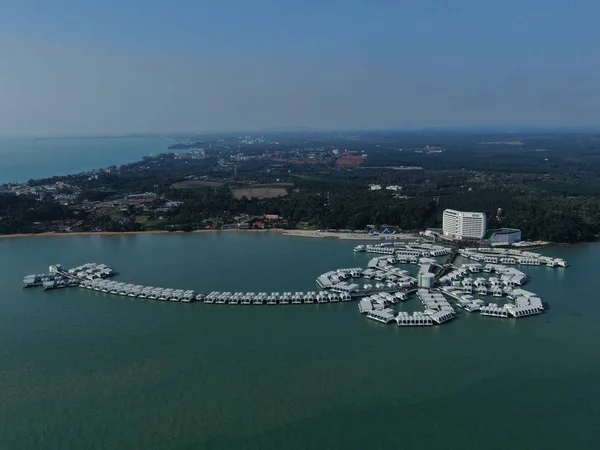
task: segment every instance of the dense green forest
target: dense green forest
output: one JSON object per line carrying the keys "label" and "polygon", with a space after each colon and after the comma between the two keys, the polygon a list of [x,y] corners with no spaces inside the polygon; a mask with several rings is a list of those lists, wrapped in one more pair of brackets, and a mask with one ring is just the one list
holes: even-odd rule
{"label": "dense green forest", "polygon": [[[534,196],[501,197],[494,193],[468,196],[458,196],[437,201],[433,199],[422,197],[397,199],[374,192],[354,189],[350,186],[326,183],[326,189],[320,190],[314,188],[301,194],[292,194],[287,197],[267,200],[247,199],[235,200],[228,188],[196,190],[180,197],[184,202],[183,206],[169,217],[168,223],[178,224],[187,223],[199,224],[206,219],[217,216],[223,217],[244,213],[252,215],[278,214],[289,219],[292,226],[302,222],[307,222],[316,228],[363,229],[368,225],[390,225],[403,230],[419,230],[429,227],[441,227],[441,214],[445,207],[460,208],[467,210],[484,211],[488,214],[490,227],[519,227],[528,239],[539,239],[560,242],[577,242],[594,240],[599,231],[600,215],[600,201],[596,198],[565,199],[560,197],[547,197],[542,201]],[[500,221],[494,216],[498,207],[503,208],[504,214]]]}
{"label": "dense green forest", "polygon": [[61,205],[57,202],[53,200],[51,196],[46,196],[40,200],[33,196],[29,195],[18,195],[4,193],[0,195],[0,234],[29,233],[36,231],[36,223],[49,221],[71,219],[75,217],[75,212]]}

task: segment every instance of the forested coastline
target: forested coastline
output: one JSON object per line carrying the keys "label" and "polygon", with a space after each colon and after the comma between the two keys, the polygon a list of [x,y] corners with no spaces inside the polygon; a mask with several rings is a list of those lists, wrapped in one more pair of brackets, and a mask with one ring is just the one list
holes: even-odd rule
{"label": "forested coastline", "polygon": [[[114,166],[90,172],[30,181],[18,186],[3,186],[0,192],[0,234],[29,233],[48,231],[92,231],[185,230],[226,227],[242,224],[244,228],[270,227],[361,230],[386,227],[409,231],[441,226],[442,211],[446,208],[486,212],[490,227],[513,227],[521,229],[525,239],[564,242],[593,241],[600,232],[600,152],[595,145],[600,139],[597,135],[574,136],[569,134],[502,143],[497,136],[432,135],[426,140],[436,142],[437,146],[423,146],[425,139],[419,136],[390,137],[365,134],[361,139],[346,139],[343,151],[338,139],[319,135],[310,139],[289,136],[250,145],[223,140],[210,148],[197,150],[204,141],[198,139],[173,147],[184,149],[195,148],[189,153],[165,153],[119,167]],[[277,221],[262,221],[265,215],[280,217]],[[491,141],[483,146],[477,139]],[[543,152],[535,148],[544,144]]]}

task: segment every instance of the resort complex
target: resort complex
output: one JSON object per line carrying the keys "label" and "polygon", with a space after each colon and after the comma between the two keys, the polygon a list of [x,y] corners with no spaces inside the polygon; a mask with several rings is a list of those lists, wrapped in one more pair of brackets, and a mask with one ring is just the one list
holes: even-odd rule
{"label": "resort complex", "polygon": [[[501,318],[518,318],[544,313],[544,304],[539,296],[522,288],[529,280],[529,276],[520,269],[527,266],[545,266],[549,268],[561,268],[569,266],[564,260],[514,248],[477,247],[466,249],[455,248],[422,240],[407,243],[389,242],[370,245],[359,245],[354,248],[355,253],[369,253],[374,255],[368,262],[367,267],[341,268],[324,273],[315,279],[318,290],[277,292],[241,292],[215,291],[202,293],[186,288],[168,288],[119,282],[111,279],[118,273],[108,265],[91,263],[65,270],[61,265],[51,265],[47,274],[27,275],[22,282],[24,287],[40,286],[45,290],[73,287],[119,296],[172,302],[232,305],[297,305],[358,302],[359,312],[374,321],[387,324],[394,322],[399,326],[426,326],[439,325],[451,321],[461,310],[467,313],[478,313],[482,316]],[[408,312],[401,306],[413,297],[417,298],[423,308]],[[490,296],[495,299],[491,302],[484,300]]]}
{"label": "resort complex", "polygon": [[[466,212],[449,209],[443,211],[443,224],[442,229],[437,231],[431,230],[429,232],[443,239],[453,241],[475,242],[479,242],[494,246],[500,246],[511,245],[522,241],[522,237],[521,230],[514,228],[505,228],[487,229],[487,218],[484,212]],[[500,208],[498,214],[502,211]]]}
{"label": "resort complex", "polygon": [[485,213],[475,212],[464,212],[451,209],[446,209],[443,213],[443,235],[451,238],[460,240],[467,239],[482,239],[486,232],[487,222]]}

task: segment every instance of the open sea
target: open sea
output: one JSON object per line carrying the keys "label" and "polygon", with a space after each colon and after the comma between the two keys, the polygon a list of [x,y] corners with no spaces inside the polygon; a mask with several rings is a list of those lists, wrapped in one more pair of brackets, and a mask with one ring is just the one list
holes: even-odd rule
{"label": "open sea", "polygon": [[[118,236],[79,236],[0,239],[0,446],[3,450],[106,449],[514,449],[600,449],[600,301],[595,282],[600,243],[553,247],[544,252],[567,260],[572,266],[565,269],[531,267],[523,269],[533,277],[526,288],[538,293],[550,308],[544,315],[516,320],[487,318],[460,311],[456,320],[443,326],[419,329],[377,324],[360,315],[356,303],[324,305],[243,306],[184,304],[125,298],[73,288],[49,292],[21,287],[24,274],[46,272],[49,264],[61,263],[68,267],[88,262],[108,263],[120,272],[117,280],[202,291],[223,290],[281,291],[316,290],[316,275],[340,267],[365,267],[370,256],[352,252],[356,242],[286,237],[275,233],[227,233]],[[414,297],[395,309],[418,310],[418,300]]]}
{"label": "open sea", "polygon": [[143,157],[173,151],[167,150],[169,146],[178,141],[167,138],[150,137],[128,138],[117,137],[89,138],[68,138],[46,139],[22,138],[5,138],[0,138],[0,184],[12,182],[25,182],[30,179],[42,178],[77,173],[84,171],[133,162],[139,160]]}

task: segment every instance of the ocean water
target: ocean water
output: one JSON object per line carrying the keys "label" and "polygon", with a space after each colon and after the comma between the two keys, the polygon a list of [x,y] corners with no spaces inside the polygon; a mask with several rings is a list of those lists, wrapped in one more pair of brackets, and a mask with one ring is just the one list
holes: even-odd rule
{"label": "ocean water", "polygon": [[[83,236],[0,239],[0,448],[13,450],[82,448],[91,449],[139,448],[154,449],[463,449],[467,448],[506,449],[596,449],[600,444],[600,326],[600,300],[593,282],[600,243],[550,248],[545,252],[567,259],[573,266],[566,269],[535,267],[524,269],[534,277],[527,288],[539,293],[551,308],[544,315],[514,321],[461,313],[451,324],[424,329],[402,329],[369,321],[358,313],[356,303],[265,307],[167,303],[118,297],[77,288],[48,292],[20,287],[24,274],[46,271],[49,264],[60,263],[70,266],[87,262],[105,262],[120,271],[119,281],[203,290],[315,290],[316,275],[335,268],[365,266],[370,255],[352,253],[353,242],[285,237],[277,234],[225,233],[121,236]],[[417,309],[417,299],[412,299],[399,308]]]}
{"label": "ocean water", "polygon": [[144,156],[154,155],[168,151],[168,147],[176,141],[168,138],[156,138],[144,137],[142,138],[75,138],[53,139],[15,138],[0,138],[0,184],[11,182],[24,182],[30,179],[34,179],[74,173],[137,161]]}

